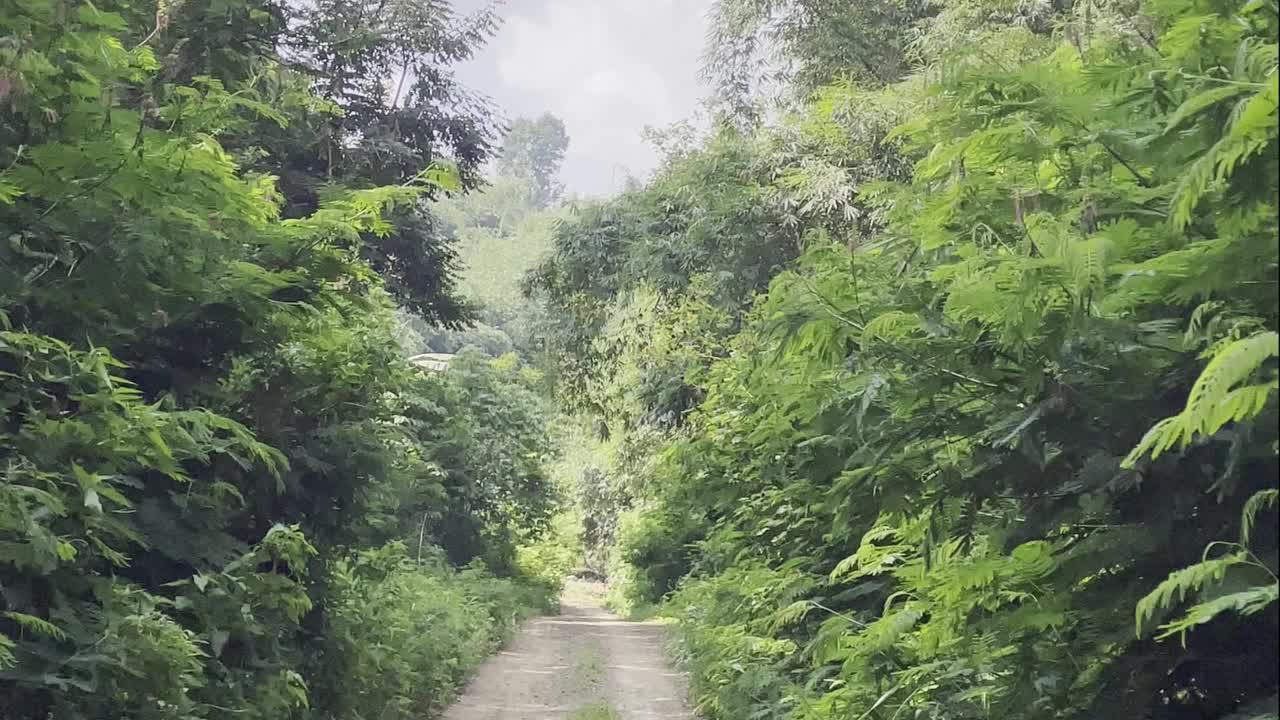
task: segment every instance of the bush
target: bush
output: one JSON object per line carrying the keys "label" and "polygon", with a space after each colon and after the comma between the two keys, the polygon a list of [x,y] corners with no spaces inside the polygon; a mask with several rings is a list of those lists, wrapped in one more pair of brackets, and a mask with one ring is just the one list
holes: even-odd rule
{"label": "bush", "polygon": [[584,552],[579,530],[580,522],[577,512],[563,511],[553,518],[547,531],[531,541],[516,548],[516,568],[520,575],[540,583],[551,590],[558,591],[569,574],[583,563]]}
{"label": "bush", "polygon": [[607,601],[610,607],[625,614],[630,614],[646,606],[658,603],[676,588],[677,582],[690,571],[690,542],[695,539],[694,531],[686,520],[654,508],[636,508],[619,513],[616,545],[611,553],[609,567],[610,589]]}
{"label": "bush", "polygon": [[446,565],[438,551],[421,563],[410,558],[403,543],[394,542],[378,549],[362,551],[333,564],[332,577],[334,601],[329,613],[328,644],[318,660],[320,679],[313,688],[315,718],[378,718],[382,720],[436,717],[456,695],[456,691],[485,658],[511,636],[522,621],[550,607],[552,595],[538,584],[496,577],[477,564],[457,572]]}
{"label": "bush", "polygon": [[798,643],[779,632],[778,617],[812,581],[793,569],[775,570],[752,564],[732,567],[719,575],[691,581],[679,588],[663,611],[678,618],[678,659],[689,672],[694,696],[698,698],[698,709],[709,718],[783,717],[795,687],[787,672],[801,665]]}

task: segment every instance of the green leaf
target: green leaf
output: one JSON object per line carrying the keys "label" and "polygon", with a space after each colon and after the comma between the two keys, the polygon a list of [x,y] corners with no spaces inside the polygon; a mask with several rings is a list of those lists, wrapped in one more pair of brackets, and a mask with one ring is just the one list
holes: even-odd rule
{"label": "green leaf", "polygon": [[1280,584],[1274,583],[1268,585],[1252,587],[1246,590],[1223,595],[1208,601],[1194,605],[1179,619],[1161,626],[1162,633],[1156,639],[1162,639],[1175,635],[1182,636],[1185,645],[1185,634],[1196,627],[1210,622],[1223,613],[1231,612],[1243,615],[1255,614],[1271,606],[1280,596]]}
{"label": "green leaf", "polygon": [[1226,100],[1251,90],[1248,86],[1240,84],[1224,84],[1196,94],[1184,101],[1172,115],[1165,122],[1165,133],[1170,132],[1184,122]]}
{"label": "green leaf", "polygon": [[4,616],[12,620],[24,629],[40,635],[52,638],[56,640],[67,640],[67,634],[58,626],[44,619],[31,615],[14,611],[5,611]]}
{"label": "green leaf", "polygon": [[1209,559],[1172,573],[1136,605],[1135,614],[1138,637],[1142,636],[1146,627],[1157,614],[1169,609],[1186,598],[1188,594],[1199,591],[1207,587],[1221,583],[1228,569],[1246,562],[1246,556],[1241,552],[1233,552],[1214,559]]}
{"label": "green leaf", "polygon": [[1256,492],[1247,500],[1242,510],[1241,527],[1242,544],[1248,545],[1250,541],[1252,530],[1258,514],[1267,508],[1275,508],[1280,502],[1280,489],[1273,488]]}
{"label": "green leaf", "polygon": [[1277,380],[1238,388],[1234,386],[1251,378],[1267,360],[1280,356],[1280,337],[1274,332],[1266,331],[1232,342],[1219,349],[1193,385],[1184,410],[1179,414],[1163,420],[1154,426],[1124,460],[1123,467],[1130,468],[1149,451],[1154,459],[1174,445],[1186,446],[1198,435],[1212,435],[1229,422],[1245,420],[1260,413],[1277,387]]}
{"label": "green leaf", "polygon": [[458,192],[462,190],[461,178],[456,168],[451,165],[436,165],[422,172],[418,177],[422,182],[452,192]]}

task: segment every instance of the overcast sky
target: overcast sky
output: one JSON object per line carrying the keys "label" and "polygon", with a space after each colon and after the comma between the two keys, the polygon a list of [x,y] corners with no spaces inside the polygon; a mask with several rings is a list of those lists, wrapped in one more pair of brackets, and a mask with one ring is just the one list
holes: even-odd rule
{"label": "overcast sky", "polygon": [[[654,152],[639,136],[645,125],[661,127],[691,115],[706,92],[697,75],[709,0],[509,0],[501,11],[505,24],[478,57],[458,68],[459,77],[470,87],[493,97],[508,118],[551,112],[564,120],[570,141],[561,176],[569,192],[601,196],[619,189],[628,172],[642,178],[655,166]],[[461,0],[455,4],[460,12],[483,4],[482,0]]]}

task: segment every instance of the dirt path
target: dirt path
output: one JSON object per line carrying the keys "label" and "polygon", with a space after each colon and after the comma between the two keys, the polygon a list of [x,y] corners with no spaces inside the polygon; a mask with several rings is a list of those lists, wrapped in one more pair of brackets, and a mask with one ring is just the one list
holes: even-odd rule
{"label": "dirt path", "polygon": [[692,720],[694,716],[688,709],[684,677],[670,669],[663,654],[663,629],[657,623],[626,622],[602,609],[596,586],[570,580],[561,599],[561,615],[536,619],[527,624],[508,648],[487,661],[458,703],[447,712],[444,720]]}

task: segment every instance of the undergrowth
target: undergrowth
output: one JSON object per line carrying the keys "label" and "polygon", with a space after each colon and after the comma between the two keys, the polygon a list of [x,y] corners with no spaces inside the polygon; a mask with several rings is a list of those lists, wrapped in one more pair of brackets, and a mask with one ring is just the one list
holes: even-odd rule
{"label": "undergrowth", "polygon": [[337,600],[329,616],[331,640],[321,651],[326,674],[316,683],[317,707],[325,709],[325,717],[342,718],[416,719],[435,717],[448,707],[457,690],[488,655],[509,640],[524,619],[553,610],[555,592],[542,583],[495,577],[478,564],[456,571],[436,555],[419,562],[411,558],[402,544],[395,543],[379,549],[364,551],[337,563],[332,576]]}

